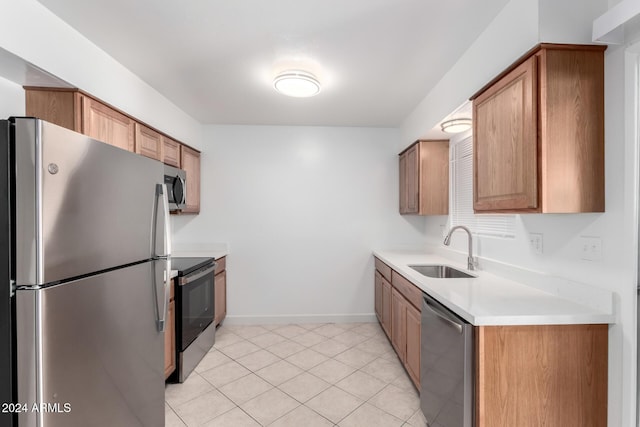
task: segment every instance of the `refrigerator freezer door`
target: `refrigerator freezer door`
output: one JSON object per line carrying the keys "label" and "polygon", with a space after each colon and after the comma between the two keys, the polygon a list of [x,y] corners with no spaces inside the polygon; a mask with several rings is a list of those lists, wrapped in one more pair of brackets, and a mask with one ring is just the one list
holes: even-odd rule
{"label": "refrigerator freezer door", "polygon": [[16,192],[17,231],[16,242],[16,282],[18,286],[53,283],[151,258],[163,249],[152,249],[153,215],[157,184],[163,182],[163,166],[160,162],[114,147],[52,124],[35,119],[17,118],[15,122]]}
{"label": "refrigerator freezer door", "polygon": [[[164,426],[164,334],[157,331],[158,303],[156,298],[162,295],[164,262],[152,261],[66,283],[37,290],[17,290],[18,401],[27,404],[27,411],[20,414],[20,425],[44,427],[91,426]],[[33,410],[35,403],[40,410]]]}

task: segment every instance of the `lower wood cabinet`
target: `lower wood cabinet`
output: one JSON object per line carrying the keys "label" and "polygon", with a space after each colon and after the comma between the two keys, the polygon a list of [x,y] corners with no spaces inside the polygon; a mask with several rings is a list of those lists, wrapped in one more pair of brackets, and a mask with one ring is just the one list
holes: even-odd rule
{"label": "lower wood cabinet", "polygon": [[421,311],[409,304],[406,304],[406,352],[405,367],[410,377],[416,386],[419,388],[420,382],[420,362],[421,340]]}
{"label": "lower wood cabinet", "polygon": [[608,348],[608,325],[537,325],[533,326],[484,326],[475,328],[476,370],[476,427],[547,426],[562,427],[566,426],[597,427],[607,426]]}
{"label": "lower wood cabinet", "polygon": [[[601,427],[607,425],[608,362],[608,324],[580,325],[474,326],[474,347],[475,427],[547,426],[552,427],[578,426],[583,427]],[[421,311],[422,291],[376,258],[375,287],[376,314],[413,383],[420,393]],[[390,314],[385,318],[385,303],[389,308]]]}
{"label": "lower wood cabinet", "polygon": [[[380,261],[376,259],[375,288],[376,314],[383,329],[389,338],[399,358],[404,365],[415,386],[419,389],[420,383],[420,333],[421,323],[420,304],[422,292],[416,287],[394,272]],[[391,278],[389,282],[384,276]]]}
{"label": "lower wood cabinet", "polygon": [[406,307],[407,303],[403,296],[394,288],[391,289],[391,307],[392,317],[391,326],[391,342],[399,358],[403,361],[406,359]]}
{"label": "lower wood cabinet", "polygon": [[217,265],[216,266],[214,281],[214,324],[217,326],[221,324],[226,315],[226,257],[223,257],[216,261]]}
{"label": "lower wood cabinet", "polygon": [[166,380],[176,368],[176,341],[175,324],[176,326],[175,315],[174,282],[172,280],[170,294],[170,298],[165,325],[165,337],[164,354],[165,366],[164,372]]}

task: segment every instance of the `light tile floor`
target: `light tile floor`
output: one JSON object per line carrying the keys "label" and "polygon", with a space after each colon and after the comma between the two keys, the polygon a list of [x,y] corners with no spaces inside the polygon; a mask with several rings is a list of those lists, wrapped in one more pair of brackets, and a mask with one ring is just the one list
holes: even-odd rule
{"label": "light tile floor", "polygon": [[419,396],[384,333],[377,323],[347,323],[339,324],[260,325],[223,325],[216,331],[216,344],[183,384],[168,384],[165,391],[166,427],[202,426],[235,427],[253,426],[296,427],[334,426],[349,427],[404,426],[425,427],[426,423],[419,408]]}

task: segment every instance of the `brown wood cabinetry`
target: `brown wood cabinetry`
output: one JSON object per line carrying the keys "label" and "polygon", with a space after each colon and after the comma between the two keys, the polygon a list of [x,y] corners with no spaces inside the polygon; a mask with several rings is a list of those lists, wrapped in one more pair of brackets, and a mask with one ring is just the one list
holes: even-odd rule
{"label": "brown wood cabinetry", "polygon": [[135,152],[137,153],[153,159],[162,161],[163,157],[163,138],[161,134],[145,126],[135,122]]}
{"label": "brown wood cabinetry", "polygon": [[406,304],[406,355],[405,366],[410,377],[418,389],[420,386],[420,362],[421,340],[421,311],[410,304]]}
{"label": "brown wood cabinetry", "polygon": [[25,88],[25,107],[26,115],[40,118],[129,151],[134,151],[135,142],[135,124],[134,120],[99,101],[77,90],[48,88]]}
{"label": "brown wood cabinetry", "polygon": [[382,318],[381,325],[386,335],[390,337],[392,333],[391,329],[392,315],[392,302],[391,285],[383,276],[381,283],[381,290],[382,312]]}
{"label": "brown wood cabinetry", "polygon": [[109,144],[132,152],[135,151],[135,122],[125,115],[92,98],[82,95],[82,133],[92,138],[105,142]]}
{"label": "brown wood cabinetry", "polygon": [[172,166],[184,169],[187,173],[187,201],[185,209],[181,213],[199,214],[200,208],[200,156],[199,152],[138,121],[124,113],[106,104],[77,89],[56,88],[25,87],[26,115],[36,117],[67,128],[118,147],[161,161]]}
{"label": "brown wood cabinetry", "polygon": [[226,256],[216,260],[216,265],[214,281],[214,324],[217,326],[221,324],[226,315]]}
{"label": "brown wood cabinetry", "polygon": [[448,215],[449,185],[449,144],[447,140],[423,140],[415,143],[399,155],[400,209],[400,214],[437,215]]}
{"label": "brown wood cabinetry", "polygon": [[394,288],[392,288],[391,293],[391,342],[399,358],[403,361],[406,359],[406,301],[402,295]]}
{"label": "brown wood cabinetry", "polygon": [[178,168],[181,166],[180,161],[180,148],[181,144],[174,140],[165,136],[162,137],[163,147],[163,156],[162,161],[166,164]]}
{"label": "brown wood cabinetry", "polygon": [[[383,329],[389,338],[398,356],[404,365],[415,386],[419,389],[420,385],[420,338],[421,318],[420,314],[422,293],[417,287],[406,280],[377,258],[375,262],[376,267],[375,284],[376,313]],[[390,282],[386,280],[385,276],[390,278]]]}
{"label": "brown wood cabinetry", "polygon": [[199,213],[200,209],[200,153],[197,151],[183,145],[180,147],[181,153],[181,168],[186,171],[186,179],[187,183],[186,196],[186,203],[184,209],[182,209],[181,213]]}
{"label": "brown wood cabinetry", "polygon": [[562,427],[566,426],[599,427],[607,425],[607,385],[608,325],[543,325],[539,326],[495,326],[477,327],[475,331],[476,363],[476,427],[547,426]]}
{"label": "brown wood cabinetry", "polygon": [[176,355],[175,312],[174,287],[174,281],[171,282],[170,299],[167,311],[167,316],[165,324],[164,353],[165,367],[164,372],[166,380],[176,368]]}
{"label": "brown wood cabinetry", "polygon": [[604,46],[539,44],[471,98],[473,102],[474,132],[474,211],[479,212],[530,212],[555,213],[604,212]]}

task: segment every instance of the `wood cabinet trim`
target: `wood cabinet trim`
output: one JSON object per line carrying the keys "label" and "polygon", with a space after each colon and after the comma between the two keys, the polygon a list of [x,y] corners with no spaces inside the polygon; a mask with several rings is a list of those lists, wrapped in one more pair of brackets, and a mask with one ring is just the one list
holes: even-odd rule
{"label": "wood cabinet trim", "polygon": [[423,295],[421,290],[408,280],[396,272],[392,270],[392,286],[397,289],[399,293],[403,295],[407,301],[411,303],[417,310],[421,311]]}
{"label": "wood cabinet trim", "polygon": [[226,256],[223,257],[219,258],[218,257],[215,261],[216,265],[214,274],[219,274],[225,270],[226,270]]}
{"label": "wood cabinet trim", "polygon": [[579,50],[604,52],[608,47],[604,45],[578,45],[566,44],[544,43],[539,43],[517,59],[508,67],[491,80],[469,98],[470,102],[474,100],[493,85],[530,57],[543,49],[550,50]]}
{"label": "wood cabinet trim", "polygon": [[392,279],[392,275],[391,273],[392,269],[382,261],[377,258],[374,258],[375,262],[375,269],[379,271],[380,272],[382,276],[386,278],[386,280],[391,281]]}

